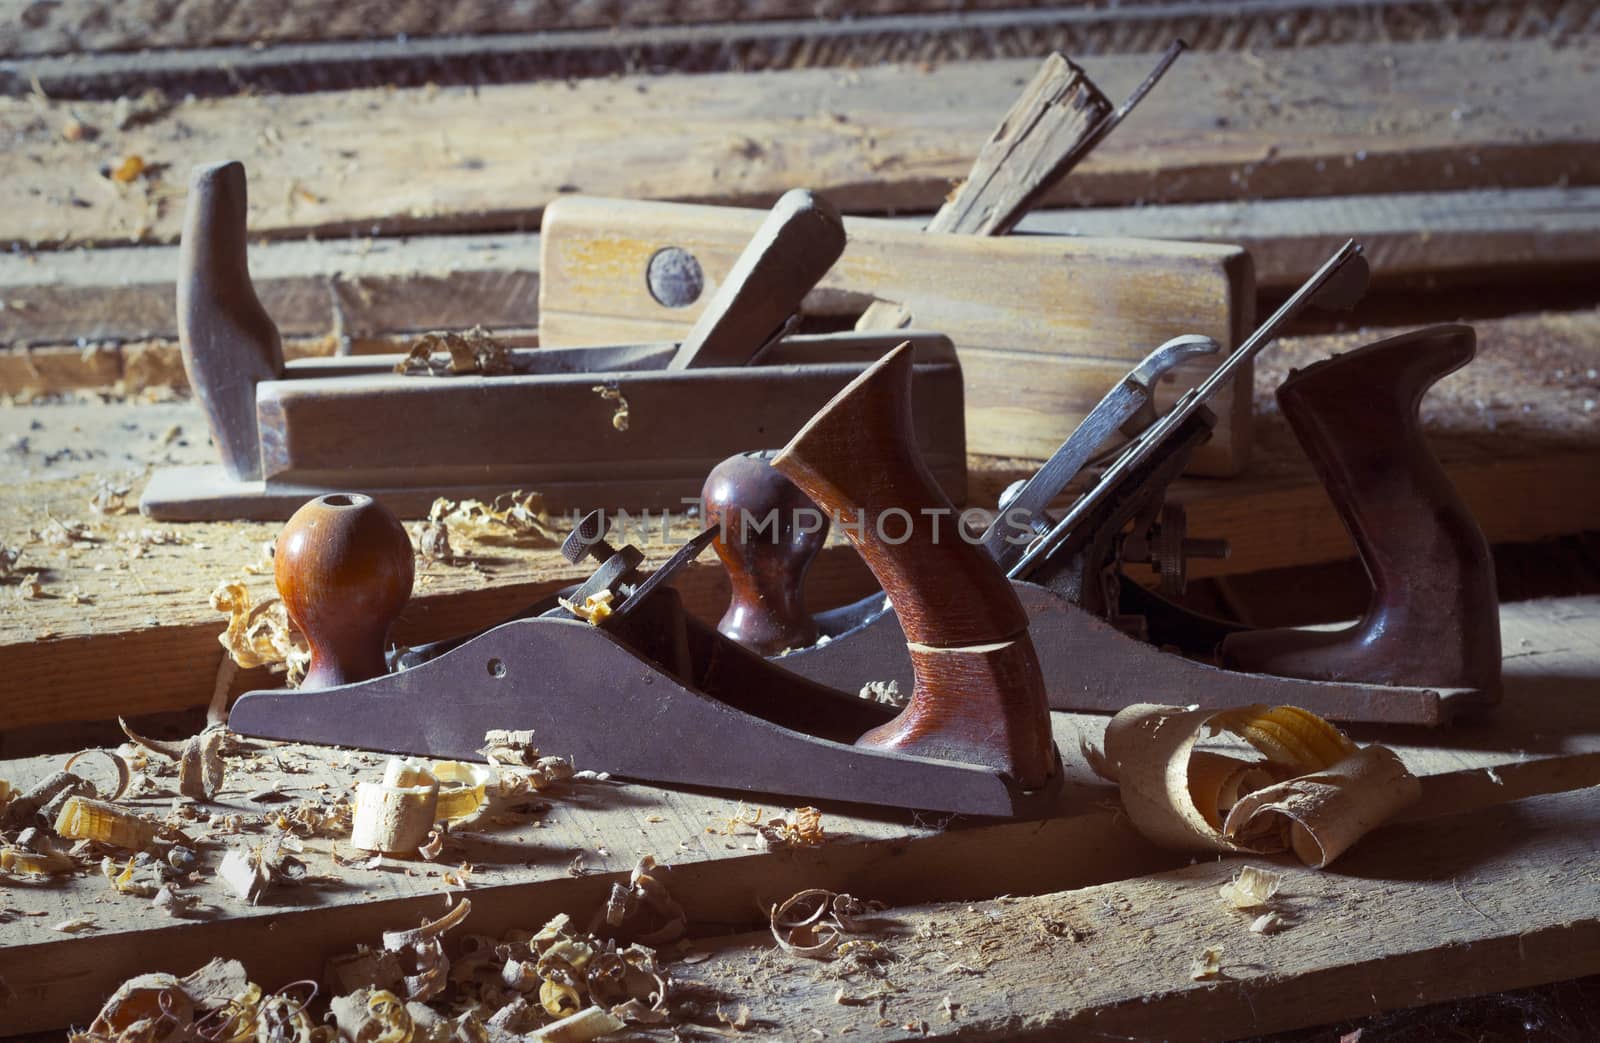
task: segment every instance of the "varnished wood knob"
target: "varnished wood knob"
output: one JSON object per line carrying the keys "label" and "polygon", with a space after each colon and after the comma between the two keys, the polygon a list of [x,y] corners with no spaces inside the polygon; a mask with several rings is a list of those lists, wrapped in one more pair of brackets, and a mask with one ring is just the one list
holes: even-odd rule
{"label": "varnished wood knob", "polygon": [[338,492],[306,502],[290,519],[276,542],[274,579],[291,621],[306,635],[313,656],[302,687],[320,688],[366,680],[386,673],[384,653],[390,628],[410,598],[414,574],[413,548],[407,533],[392,513],[367,495]]}
{"label": "varnished wood knob", "polygon": [[771,453],[751,453],[732,456],[712,470],[701,492],[707,523],[721,527],[713,545],[729,576],[731,588],[730,606],[717,627],[722,634],[764,656],[814,644],[817,634],[812,617],[805,609],[803,594],[805,573],[827,539],[828,521],[803,492],[770,465]]}

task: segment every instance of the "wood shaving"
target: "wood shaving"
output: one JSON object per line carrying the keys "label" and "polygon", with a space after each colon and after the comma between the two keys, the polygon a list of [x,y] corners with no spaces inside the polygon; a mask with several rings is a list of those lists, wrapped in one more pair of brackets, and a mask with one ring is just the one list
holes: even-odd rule
{"label": "wood shaving", "polygon": [[254,606],[246,586],[236,582],[225,582],[209,596],[212,608],[229,615],[229,624],[219,640],[237,666],[246,669],[262,666],[281,667],[286,670],[285,687],[297,687],[304,676],[310,661],[310,650],[305,638],[289,621],[286,608],[280,599],[272,597]]}
{"label": "wood shaving", "polygon": [[20,577],[14,593],[19,600],[36,600],[43,596],[43,586],[37,573],[29,573]]}
{"label": "wood shaving", "polygon": [[464,333],[439,331],[423,334],[412,344],[406,357],[394,367],[394,372],[404,375],[424,375],[441,376],[461,374],[506,375],[514,371],[509,351],[482,326],[476,326]]}
{"label": "wood shaving", "polygon": [[1246,866],[1237,871],[1232,880],[1221,887],[1218,892],[1228,905],[1237,910],[1252,910],[1267,906],[1277,894],[1283,883],[1283,873],[1251,866]]}
{"label": "wood shaving", "polygon": [[1268,911],[1255,918],[1250,925],[1249,930],[1254,933],[1268,935],[1277,933],[1287,927],[1287,920],[1276,911]]}
{"label": "wood shaving", "polygon": [[225,768],[222,750],[227,733],[225,725],[213,724],[182,743],[161,742],[144,738],[136,734],[120,716],[117,721],[129,739],[154,753],[179,763],[179,794],[203,801],[211,801],[220,790],[224,780]]}
{"label": "wood shaving", "polygon": [[116,773],[116,782],[112,791],[105,799],[116,801],[121,799],[128,792],[133,775],[133,766],[127,757],[116,751],[95,748],[80,751],[69,758],[62,770],[69,773],[78,762],[87,757],[100,756],[111,762]]}
{"label": "wood shaving", "polygon": [[612,603],[615,597],[611,590],[606,589],[587,595],[581,604],[576,604],[563,597],[558,598],[559,605],[578,618],[587,622],[592,626],[598,626],[613,613]]}
{"label": "wood shaving", "polygon": [[435,525],[447,525],[451,532],[483,544],[538,548],[559,546],[565,537],[550,521],[539,494],[516,490],[498,496],[489,502],[473,499],[454,501],[444,498],[436,499],[430,507],[428,522]]}
{"label": "wood shaving", "polygon": [[807,806],[795,809],[785,817],[775,817],[754,827],[763,840],[768,850],[779,850],[796,847],[812,847],[821,845],[827,838],[822,823],[822,815],[819,809]]}
{"label": "wood shaving", "polygon": [[108,516],[130,513],[132,509],[126,500],[130,492],[130,487],[112,483],[102,479],[96,485],[95,490],[87,505],[90,510],[99,515]]}
{"label": "wood shaving", "polygon": [[1203,981],[1215,979],[1221,975],[1221,958],[1223,950],[1219,947],[1212,946],[1206,948],[1194,960],[1191,966],[1190,976],[1193,981]]}
{"label": "wood shaving", "polygon": [[91,547],[100,542],[100,538],[83,523],[75,521],[63,521],[52,516],[47,516],[47,526],[41,530],[33,530],[30,534],[34,539],[53,547],[83,549]]}
{"label": "wood shaving", "polygon": [[630,405],[617,384],[596,385],[592,390],[605,400],[615,402],[615,409],[610,423],[617,432],[625,432],[630,428]]}
{"label": "wood shaving", "polygon": [[108,176],[115,182],[122,184],[128,184],[136,180],[147,171],[147,165],[141,155],[131,153],[111,168]]}
{"label": "wood shaving", "polygon": [[858,697],[864,700],[902,709],[909,702],[909,698],[901,692],[897,680],[871,681],[862,686],[858,693]]}
{"label": "wood shaving", "polygon": [[0,871],[26,876],[49,876],[74,871],[78,865],[66,852],[59,850],[48,837],[42,837],[29,846],[0,845]]}
{"label": "wood shaving", "polygon": [[[880,902],[862,902],[850,895],[816,888],[801,891],[770,910],[769,927],[780,948],[791,955],[820,960],[831,960],[837,955],[846,955],[844,934],[862,932],[870,927],[867,917],[886,908]],[[874,963],[887,956],[887,951],[880,947],[863,950]]]}
{"label": "wood shaving", "polygon": [[16,566],[23,553],[22,548],[11,548],[0,542],[0,581],[9,581],[15,578]]}
{"label": "wood shaving", "polygon": [[[632,928],[628,933],[639,942],[654,947],[677,941],[686,933],[687,916],[680,904],[673,899],[657,872],[662,868],[651,855],[643,855],[635,865],[628,884],[614,884],[603,912],[604,924],[613,929]],[[636,922],[648,917],[649,926]]]}
{"label": "wood shaving", "polygon": [[77,917],[58,922],[50,926],[49,930],[70,934],[75,934],[83,931],[95,929],[96,925],[94,920],[89,917]]}
{"label": "wood shaving", "polygon": [[[1378,746],[1358,748],[1329,723],[1295,707],[1251,707],[1221,711],[1138,704],[1122,710],[1107,727],[1103,769],[1119,782],[1123,805],[1136,828],[1154,843],[1179,850],[1272,854],[1291,849],[1306,865],[1323,868],[1371,830],[1420,797],[1420,785],[1393,752]],[[1223,731],[1243,739],[1266,757],[1265,761],[1195,747],[1203,735]]]}
{"label": "wood shaving", "polygon": [[49,805],[65,795],[93,795],[96,791],[91,783],[77,775],[65,770],[59,770],[47,776],[22,793],[10,799],[0,820],[0,828],[16,829],[26,827]]}
{"label": "wood shaving", "polygon": [[197,896],[182,893],[174,890],[171,886],[163,885],[154,896],[151,903],[152,907],[170,916],[181,917],[189,915],[199,902]]}
{"label": "wood shaving", "polygon": [[448,526],[442,523],[426,522],[418,526],[416,538],[417,554],[426,563],[438,562],[448,564],[457,560],[450,543]]}
{"label": "wood shaving", "polygon": [[429,838],[429,834],[438,818],[437,811],[440,783],[421,762],[394,758],[389,760],[382,783],[363,782],[358,785],[354,805],[351,843],[356,848],[401,857],[415,857]]}
{"label": "wood shaving", "polygon": [[131,851],[140,851],[149,846],[157,834],[158,824],[150,819],[111,803],[76,795],[67,799],[56,819],[54,826],[55,832],[65,840],[88,840]]}

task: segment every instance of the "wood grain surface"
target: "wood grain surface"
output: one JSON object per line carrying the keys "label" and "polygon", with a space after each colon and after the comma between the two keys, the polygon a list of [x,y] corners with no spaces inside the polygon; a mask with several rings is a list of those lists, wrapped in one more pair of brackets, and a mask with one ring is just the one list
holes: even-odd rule
{"label": "wood grain surface", "polygon": [[[218,954],[236,956],[266,986],[319,975],[324,958],[441,912],[453,898],[442,874],[469,860],[474,923],[536,927],[556,911],[586,917],[643,853],[674,865],[667,883],[700,934],[724,933],[760,924],[767,903],[816,885],[900,904],[1038,894],[1098,884],[1090,909],[1127,893],[1133,877],[1187,863],[1139,841],[1079,757],[1079,740],[1099,742],[1105,718],[1052,714],[1054,730],[1073,782],[1057,815],[1042,821],[929,823],[912,816],[874,816],[846,806],[824,807],[824,827],[833,839],[819,847],[766,852],[747,827],[728,826],[739,810],[736,798],[613,783],[573,786],[550,796],[551,810],[511,829],[463,829],[449,860],[431,866],[390,861],[375,869],[341,869],[330,860],[335,841],[307,842],[308,883],[248,907],[207,874],[193,888],[210,912],[207,919],[152,921],[147,899],[116,896],[97,873],[55,887],[12,889],[5,902],[18,912],[0,956],[0,973],[27,1003],[6,1027],[14,1032],[84,1022],[116,982],[154,968],[186,972]],[[1137,892],[1143,912],[1101,949],[1113,920],[1052,918],[1097,936],[1058,946],[1028,930],[1019,956],[1048,955],[1038,997],[1022,965],[996,965],[983,977],[908,978],[906,1017],[964,981],[969,987],[957,1001],[985,1011],[970,984],[986,986],[1000,1012],[1077,1010],[1085,989],[1110,989],[1128,1003],[1091,1000],[1085,1008],[1134,1018],[1146,992],[1159,1004],[1242,1017],[1257,986],[1268,988],[1274,951],[1285,968],[1353,965],[1361,975],[1301,1012],[1311,1021],[1370,1011],[1374,987],[1389,1005],[1451,995],[1452,982],[1483,991],[1583,972],[1594,950],[1588,941],[1556,961],[1541,931],[1586,917],[1588,816],[1569,827],[1511,804],[1472,821],[1470,842],[1447,841],[1434,824],[1401,836],[1402,862],[1379,835],[1329,874],[1291,873],[1287,907],[1299,917],[1289,933],[1262,938],[1248,933],[1248,920],[1223,910],[1215,893],[1234,865],[1211,862],[1178,872],[1194,884]],[[1507,699],[1491,722],[1451,730],[1447,741],[1398,729],[1358,731],[1358,739],[1385,741],[1424,782],[1414,817],[1443,816],[1600,784],[1600,710],[1592,697],[1600,661],[1600,598],[1506,605]],[[382,773],[380,756],[291,745],[233,761],[216,810],[254,816],[279,805],[249,799],[268,790],[308,799],[325,782],[338,794]],[[1385,976],[1375,962],[1409,935],[1449,956],[1444,967]],[[1186,977],[1190,962],[1207,944],[1222,944],[1225,979],[1201,989]],[[59,766],[61,757],[0,762],[0,777],[26,785]],[[864,1033],[888,1028],[805,993],[795,996]],[[1509,859],[1522,883],[1497,888],[1476,883],[1499,859]],[[986,965],[994,954],[975,942],[938,964]],[[75,915],[91,918],[93,929],[71,936],[49,927]],[[1368,897],[1348,908],[1358,921],[1342,920],[1334,893]],[[790,1007],[762,1006],[752,1014],[786,1023]],[[1516,935],[1526,933],[1535,963],[1516,956]],[[1115,969],[1131,959],[1151,977],[1126,977]],[[1409,886],[1422,888],[1415,908],[1397,898]],[[170,796],[153,794],[141,803],[160,813]],[[1061,991],[1061,967],[1073,967],[1074,991]],[[782,802],[758,802],[763,815],[784,814]],[[546,753],[559,753],[559,737],[540,738]],[[1559,902],[1528,879],[1551,880]],[[1477,934],[1434,933],[1452,923]],[[981,906],[1003,917],[1013,905]],[[740,960],[758,955],[745,938]],[[774,1003],[764,992],[741,1002]],[[1572,800],[1593,812],[1586,792]],[[1315,931],[1318,918],[1340,929]],[[1436,981],[1420,989],[1412,974]],[[1300,965],[1299,945],[1314,943]],[[1147,947],[1140,938],[1172,940]]]}
{"label": "wood grain surface", "polygon": [[[119,131],[113,102],[0,101],[0,126],[12,137],[0,164],[0,242],[34,245],[173,241],[185,168],[198,161],[237,157],[250,168],[256,237],[533,229],[549,200],[570,192],[765,204],[796,184],[825,192],[845,211],[934,210],[961,175],[1036,64],[1035,60],[761,74],[617,79],[520,86],[362,91],[176,101]],[[1247,194],[1259,198],[1595,183],[1600,174],[1593,43],[1467,42],[1313,47],[1252,55],[1194,54],[1181,61],[1138,111],[1041,205],[1208,201]],[[1124,96],[1149,69],[1148,55],[1085,58],[1084,68],[1110,97]],[[147,169],[127,185],[109,180],[99,171],[138,154]],[[67,141],[61,128],[74,118],[99,130],[93,141]]]}

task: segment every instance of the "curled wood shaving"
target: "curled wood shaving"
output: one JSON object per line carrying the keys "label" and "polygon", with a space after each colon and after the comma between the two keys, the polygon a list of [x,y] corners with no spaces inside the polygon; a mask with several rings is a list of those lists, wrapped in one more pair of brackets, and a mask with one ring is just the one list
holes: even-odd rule
{"label": "curled wood shaving", "polygon": [[1218,894],[1234,909],[1251,910],[1267,906],[1277,894],[1283,883],[1283,873],[1246,865],[1236,872],[1232,880],[1221,887]]}
{"label": "curled wood shaving", "polygon": [[[514,370],[509,351],[482,326],[476,326],[464,333],[441,331],[426,333],[413,342],[406,357],[393,368],[395,372],[404,375],[427,375],[440,376],[458,374],[506,375]],[[446,356],[436,360],[434,355]]]}
{"label": "curled wood shaving", "polygon": [[15,829],[25,827],[50,804],[64,795],[70,796],[80,794],[91,795],[96,792],[92,783],[64,769],[52,773],[19,795],[14,796],[6,806],[4,814],[0,819],[0,827]]}
{"label": "curled wood shaving", "polygon": [[615,409],[611,421],[613,428],[619,432],[626,432],[630,425],[630,407],[619,386],[613,383],[595,386],[592,390],[605,400],[615,402]]}
{"label": "curled wood shaving", "polygon": [[65,840],[88,840],[131,851],[139,851],[148,847],[155,838],[159,827],[157,823],[143,816],[114,804],[81,796],[72,796],[65,803],[55,821],[54,831]]}
{"label": "curled wood shaving", "polygon": [[493,729],[486,732],[483,746],[477,752],[482,753],[491,765],[500,766],[518,765],[531,766],[538,760],[540,753],[534,742],[534,731],[530,729],[524,730]]}
{"label": "curled wood shaving", "polygon": [[135,733],[120,716],[117,721],[130,740],[144,748],[179,764],[179,793],[185,796],[204,801],[211,801],[220,790],[224,780],[225,769],[222,748],[227,734],[225,726],[218,724],[209,725],[199,733],[180,743],[147,739]]}
{"label": "curled wood shaving", "polygon": [[351,842],[355,848],[403,857],[413,857],[428,839],[429,833],[438,818],[437,811],[440,783],[421,762],[394,758],[389,760],[382,783],[363,782],[358,785],[354,805]]}
{"label": "curled wood shaving", "polygon": [[417,552],[424,562],[441,562],[447,564],[454,562],[455,555],[450,543],[448,525],[442,523],[424,522],[417,529],[416,542]]}
{"label": "curled wood shaving", "polygon": [[28,876],[47,876],[70,872],[77,868],[77,864],[66,852],[62,851],[46,836],[42,836],[29,847],[6,845],[0,846],[0,871]]}
{"label": "curled wood shaving", "polygon": [[99,748],[94,748],[81,751],[71,756],[63,767],[62,771],[69,772],[83,758],[99,755],[111,762],[116,773],[116,783],[112,792],[105,799],[112,801],[120,800],[127,792],[132,779],[133,768],[128,759],[118,752]]}
{"label": "curled wood shaving", "polygon": [[408,931],[385,932],[382,939],[385,950],[410,960],[415,968],[414,972],[405,974],[403,978],[407,999],[423,1002],[442,993],[447,986],[450,963],[444,951],[440,937],[467,917],[471,910],[471,902],[463,897],[445,916]]}
{"label": "curled wood shaving", "polygon": [[565,536],[551,525],[540,495],[518,490],[496,496],[490,503],[474,499],[458,501],[440,498],[431,505],[428,522],[435,525],[447,525],[452,532],[479,543],[537,548],[559,546]]}
{"label": "curled wood shaving", "polygon": [[212,607],[229,615],[229,624],[219,640],[237,665],[242,668],[282,665],[286,671],[286,687],[296,687],[303,678],[310,661],[310,650],[303,636],[289,622],[286,609],[280,599],[273,597],[253,606],[250,594],[242,583],[228,582],[219,586],[209,597]]}
{"label": "curled wood shaving", "polygon": [[435,819],[447,822],[458,822],[474,817],[486,805],[488,787],[497,779],[493,768],[484,765],[457,761],[443,761],[430,764],[430,772],[439,784]]}
{"label": "curled wood shaving", "polygon": [[157,884],[135,878],[136,860],[130,856],[125,865],[119,872],[116,861],[109,856],[102,859],[100,868],[103,876],[105,876],[118,894],[154,898],[159,888]]}
{"label": "curled wood shaving", "polygon": [[826,836],[822,823],[822,815],[819,809],[807,806],[795,809],[786,817],[775,817],[764,823],[754,823],[754,828],[762,838],[768,850],[779,850],[788,848],[817,846],[825,842]]}
{"label": "curled wood shaving", "polygon": [[614,595],[611,590],[607,589],[587,595],[581,605],[559,596],[558,602],[562,608],[593,626],[597,626],[612,614]]}
{"label": "curled wood shaving", "polygon": [[[1119,782],[1123,804],[1135,826],[1151,841],[1173,849],[1270,854],[1292,849],[1308,866],[1325,867],[1364,835],[1420,796],[1420,785],[1391,751],[1377,746],[1358,748],[1328,722],[1295,707],[1251,707],[1221,711],[1138,704],[1122,710],[1108,726],[1101,769]],[[1246,741],[1266,758],[1258,761],[1195,747],[1203,735],[1226,731]]]}
{"label": "curled wood shaving", "polygon": [[647,910],[657,926],[645,931],[632,932],[640,943],[651,946],[660,946],[677,940],[685,934],[687,926],[686,913],[657,875],[662,868],[651,855],[643,855],[632,870],[628,885],[614,884],[603,914],[604,921],[610,928],[620,928]]}
{"label": "curled wood shaving", "polygon": [[780,948],[791,955],[820,960],[831,959],[842,950],[845,933],[857,933],[867,928],[866,917],[885,908],[880,902],[864,902],[849,895],[821,889],[809,889],[799,892],[771,910],[769,918],[770,929]]}

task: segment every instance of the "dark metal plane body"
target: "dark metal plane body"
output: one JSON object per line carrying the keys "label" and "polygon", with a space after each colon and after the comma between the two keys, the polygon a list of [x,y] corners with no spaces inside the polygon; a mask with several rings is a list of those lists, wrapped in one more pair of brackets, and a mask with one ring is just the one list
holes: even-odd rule
{"label": "dark metal plane body", "polygon": [[595,626],[571,615],[555,596],[531,607],[525,615],[478,634],[416,650],[390,661],[400,668],[372,680],[318,690],[256,691],[240,697],[230,713],[230,728],[244,735],[460,759],[478,759],[485,732],[496,728],[533,729],[544,747],[571,757],[575,764],[643,781],[988,816],[1021,816],[1045,812],[1056,804],[1060,784],[1025,793],[1001,772],[981,766],[851,745],[860,735],[892,718],[893,711],[795,675],[742,648],[683,611],[677,592],[659,583],[634,591],[623,604],[632,607]]}
{"label": "dark metal plane body", "polygon": [[[1182,511],[1165,503],[1166,490],[1216,423],[1203,399],[1318,293],[1348,299],[1366,283],[1358,248],[1348,244],[1200,387],[1158,420],[1150,420],[1150,389],[1164,370],[1201,347],[1180,339],[1162,347],[1107,395],[1069,440],[1031,479],[1009,490],[982,542],[1009,576],[1028,614],[1052,709],[1114,712],[1136,700],[1223,707],[1248,703],[1291,704],[1343,721],[1440,725],[1465,709],[1498,701],[1500,647],[1493,570],[1484,538],[1422,438],[1415,411],[1428,385],[1471,360],[1475,342],[1470,327],[1436,327],[1375,344],[1292,375],[1278,398],[1344,521],[1373,580],[1374,594],[1365,618],[1343,631],[1254,630],[1197,614],[1123,576],[1124,561],[1147,561],[1181,590],[1185,554],[1209,542],[1184,539]],[[883,594],[815,616],[819,642],[785,651],[773,660],[807,678],[847,691],[892,681],[906,692],[912,675],[898,619]],[[1119,428],[1131,436],[1107,470],[1057,518],[1043,510]]]}

